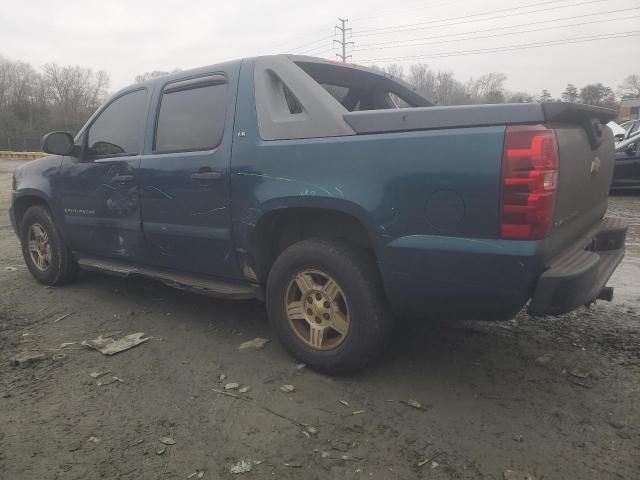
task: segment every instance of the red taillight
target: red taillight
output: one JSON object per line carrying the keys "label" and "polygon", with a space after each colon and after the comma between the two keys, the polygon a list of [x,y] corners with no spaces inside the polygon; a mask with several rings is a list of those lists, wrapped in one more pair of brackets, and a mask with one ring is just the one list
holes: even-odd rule
{"label": "red taillight", "polygon": [[542,125],[507,126],[505,136],[502,167],[501,206],[500,219],[501,237],[505,239],[532,240],[545,238],[549,233],[553,220],[558,178],[558,149],[554,131]]}

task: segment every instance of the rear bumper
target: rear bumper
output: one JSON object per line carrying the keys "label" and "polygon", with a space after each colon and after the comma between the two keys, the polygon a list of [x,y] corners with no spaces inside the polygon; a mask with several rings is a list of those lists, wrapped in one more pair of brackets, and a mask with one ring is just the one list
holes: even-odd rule
{"label": "rear bumper", "polygon": [[540,242],[528,241],[414,235],[397,239],[380,251],[378,255],[380,268],[388,300],[395,314],[399,316],[453,319],[476,319],[497,320],[513,318],[530,299],[538,278],[544,271],[545,267]]}
{"label": "rear bumper", "polygon": [[616,268],[624,257],[627,226],[623,220],[615,218],[604,218],[598,226],[554,259],[547,270],[539,276],[528,311],[532,315],[538,316],[549,315],[560,315],[597,299]]}

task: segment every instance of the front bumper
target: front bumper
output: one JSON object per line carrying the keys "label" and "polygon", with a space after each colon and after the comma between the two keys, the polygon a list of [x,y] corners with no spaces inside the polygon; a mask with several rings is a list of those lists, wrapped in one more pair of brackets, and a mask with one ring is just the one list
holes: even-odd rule
{"label": "front bumper", "polygon": [[624,256],[627,225],[622,219],[612,218],[604,218],[594,230],[557,256],[551,263],[549,268],[539,277],[528,311],[532,316],[559,315],[596,300],[605,287],[607,282]]}

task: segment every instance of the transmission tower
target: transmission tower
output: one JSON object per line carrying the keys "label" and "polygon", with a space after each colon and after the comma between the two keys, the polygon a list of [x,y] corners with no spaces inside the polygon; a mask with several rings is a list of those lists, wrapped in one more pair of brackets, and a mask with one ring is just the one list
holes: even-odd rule
{"label": "transmission tower", "polygon": [[347,42],[346,38],[346,34],[352,30],[351,28],[346,28],[346,24],[348,21],[348,19],[338,18],[340,25],[335,25],[335,31],[340,33],[341,39],[334,39],[333,42],[338,44],[341,48],[342,53],[336,53],[336,57],[346,64],[347,59],[351,58],[351,55],[347,55],[346,51],[348,45],[354,45],[354,41]]}

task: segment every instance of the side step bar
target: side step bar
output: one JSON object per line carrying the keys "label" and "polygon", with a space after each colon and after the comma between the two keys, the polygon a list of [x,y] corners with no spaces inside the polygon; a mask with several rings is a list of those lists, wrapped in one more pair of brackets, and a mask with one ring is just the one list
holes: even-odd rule
{"label": "side step bar", "polygon": [[257,284],[238,282],[216,279],[202,275],[179,273],[161,268],[131,264],[122,261],[89,257],[77,257],[78,265],[83,269],[123,277],[134,275],[154,279],[174,288],[224,299],[257,299],[264,300],[264,295],[261,286]]}

